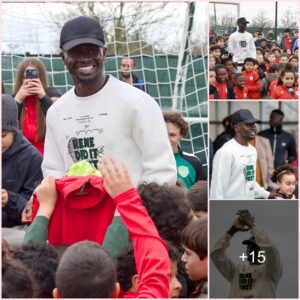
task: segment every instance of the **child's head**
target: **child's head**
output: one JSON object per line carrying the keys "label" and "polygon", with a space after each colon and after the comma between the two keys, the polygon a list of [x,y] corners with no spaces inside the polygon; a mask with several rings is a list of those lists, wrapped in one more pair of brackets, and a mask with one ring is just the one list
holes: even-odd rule
{"label": "child's head", "polygon": [[294,55],[297,56],[299,55],[299,50],[297,46],[294,50]]}
{"label": "child's head", "polygon": [[217,59],[219,59],[221,56],[221,47],[218,45],[212,45],[210,48],[210,54],[216,58]]}
{"label": "child's head", "polygon": [[292,88],[294,86],[296,79],[296,75],[292,68],[293,67],[289,64],[287,64],[285,68],[281,71],[279,80],[278,81],[278,85],[282,85],[288,88]]}
{"label": "child's head", "polygon": [[289,37],[290,35],[290,30],[291,29],[287,28],[285,29],[284,30],[284,37]]}
{"label": "child's head", "polygon": [[257,54],[256,58],[259,64],[263,64],[264,62],[264,58],[263,54]]}
{"label": "child's head", "polygon": [[279,77],[279,68],[277,64],[272,64],[274,65],[271,65],[269,69],[269,73],[276,73]]}
{"label": "child's head", "polygon": [[267,46],[267,39],[263,38],[260,40],[260,45],[263,49],[264,48]]}
{"label": "child's head", "polygon": [[244,62],[244,67],[246,71],[250,71],[254,70],[255,62],[255,60],[253,58],[249,57],[245,59]]}
{"label": "child's head", "polygon": [[270,50],[268,49],[266,49],[263,54],[264,55],[264,59],[267,60],[268,60],[269,54],[270,54]]}
{"label": "child's head", "polygon": [[185,191],[182,187],[168,185],[166,184],[161,185],[152,181],[151,183],[141,183],[138,187],[138,191],[141,197],[143,204],[147,210],[149,215],[153,221],[161,237],[165,240],[171,241],[174,245],[179,247],[181,242],[181,234],[183,229],[190,221],[192,217],[189,207],[185,202]]}
{"label": "child's head", "polygon": [[261,47],[257,47],[256,50],[256,58],[257,56],[258,55],[260,54],[263,55],[263,49]]}
{"label": "child's head", "polygon": [[280,63],[287,63],[288,61],[288,59],[287,55],[282,55],[280,59]]}
{"label": "child's head", "polygon": [[273,52],[276,58],[280,58],[281,54],[281,52],[282,52],[280,48],[276,47],[272,49],[271,52],[272,54]]}
{"label": "child's head", "polygon": [[225,43],[225,38],[222,36],[217,36],[215,39],[215,44],[221,47],[221,48],[224,47]]}
{"label": "child's head", "polygon": [[291,54],[291,50],[292,49],[289,48],[285,49],[284,53],[289,57],[290,55],[291,57],[292,52]]}
{"label": "child's head", "polygon": [[70,246],[63,255],[58,266],[56,274],[56,287],[53,292],[53,297],[68,298],[112,298],[115,291],[117,295],[119,287],[116,281],[116,269],[113,259],[107,251],[97,243],[89,241],[81,241]]}
{"label": "child's head", "polygon": [[207,181],[197,181],[187,192],[187,201],[194,215],[195,216],[199,218],[202,217],[207,216],[207,206],[208,202],[207,195]]}
{"label": "child's head", "polygon": [[173,152],[178,152],[178,148],[181,138],[186,137],[188,133],[189,128],[189,124],[185,120],[181,112],[175,111],[167,111],[163,113],[163,114],[167,129],[169,139]]}
{"label": "child's head", "polygon": [[295,173],[293,169],[293,168],[288,165],[284,165],[282,166],[277,168],[274,172],[271,178],[272,181],[278,185],[279,191],[287,196],[291,196],[294,192],[296,187],[296,180]]}
{"label": "child's head", "polygon": [[222,64],[226,67],[226,69],[229,74],[233,71],[234,67],[232,59],[228,58],[226,58],[222,60]]}
{"label": "child's head", "polygon": [[3,153],[9,149],[13,143],[14,139],[14,134],[17,132],[18,128],[18,110],[16,102],[11,96],[7,95],[2,95],[2,153]]}
{"label": "child's head", "polygon": [[207,265],[208,261],[207,256],[207,218],[206,217],[195,220],[192,220],[188,226],[187,225],[182,234],[182,241],[184,249],[184,253],[181,259],[184,262],[186,271],[190,279],[191,280],[196,282],[202,280],[207,280]]}
{"label": "child's head", "polygon": [[290,64],[294,67],[298,67],[298,56],[295,55],[291,57],[289,63],[290,61]]}
{"label": "child's head", "polygon": [[216,73],[214,69],[212,68],[210,68],[209,71],[209,85],[215,86],[216,78]]}
{"label": "child's head", "polygon": [[[120,285],[121,290],[125,292],[137,292],[140,279],[137,272],[135,260],[134,251],[132,244],[130,244],[123,249],[117,257],[117,280]],[[177,276],[178,273],[177,264],[179,254],[178,251],[170,242],[166,241],[169,256],[170,260],[170,298],[179,298],[179,294],[182,288],[182,284],[178,281]]]}
{"label": "child's head", "polygon": [[271,43],[271,50],[278,47],[278,44],[274,41],[272,42]]}
{"label": "child's head", "polygon": [[244,77],[242,73],[237,73],[235,76],[235,85],[240,88],[243,89],[245,86],[246,82]]}
{"label": "child's head", "polygon": [[276,60],[275,55],[274,53],[270,52],[268,58],[268,59],[271,65],[272,64],[276,61],[274,60]]}
{"label": "child's head", "polygon": [[226,68],[225,66],[221,64],[217,64],[215,67],[216,76],[216,80],[220,83],[222,83],[226,82],[227,77],[227,73]]}
{"label": "child's head", "polygon": [[209,68],[213,68],[215,66],[216,62],[216,58],[212,55],[210,53],[209,58]]}

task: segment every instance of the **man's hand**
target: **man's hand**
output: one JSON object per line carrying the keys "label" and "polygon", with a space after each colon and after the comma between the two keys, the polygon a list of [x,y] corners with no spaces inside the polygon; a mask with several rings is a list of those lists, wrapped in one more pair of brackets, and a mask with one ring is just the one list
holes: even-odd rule
{"label": "man's hand", "polygon": [[237,213],[239,216],[234,222],[231,227],[227,232],[232,235],[239,231],[245,232],[243,231],[249,231],[254,225],[254,218],[250,213],[248,210],[239,210]]}
{"label": "man's hand", "polygon": [[6,206],[8,202],[8,194],[6,189],[2,189],[1,197],[2,199],[2,208]]}
{"label": "man's hand", "polygon": [[128,190],[134,186],[132,182],[127,168],[125,164],[121,162],[121,170],[114,159],[112,158],[110,159],[103,159],[103,165],[99,165],[98,167],[102,175],[103,175],[104,181],[103,185],[108,194],[113,198],[114,198],[118,195]]}
{"label": "man's hand", "polygon": [[35,192],[38,198],[39,202],[40,205],[38,210],[37,215],[44,216],[50,219],[51,216],[55,207],[57,199],[57,193],[56,189],[55,178],[53,177],[46,177],[37,188]]}

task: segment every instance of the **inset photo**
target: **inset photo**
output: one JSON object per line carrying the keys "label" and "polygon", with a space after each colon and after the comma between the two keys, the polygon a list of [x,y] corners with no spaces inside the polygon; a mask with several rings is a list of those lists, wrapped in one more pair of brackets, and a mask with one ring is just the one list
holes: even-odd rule
{"label": "inset photo", "polygon": [[220,200],[227,199],[231,200],[254,199],[298,199],[298,132],[298,103],[281,101],[245,102],[224,102],[210,102],[210,199]]}
{"label": "inset photo", "polygon": [[282,99],[299,100],[298,88],[299,56],[298,32],[299,26],[299,3],[295,1],[284,1],[218,1],[210,1],[209,14],[209,100],[236,99],[250,99],[254,100],[265,99]]}
{"label": "inset photo", "polygon": [[211,298],[284,298],[298,298],[298,201],[272,201],[211,201],[210,206],[210,268],[209,289]]}

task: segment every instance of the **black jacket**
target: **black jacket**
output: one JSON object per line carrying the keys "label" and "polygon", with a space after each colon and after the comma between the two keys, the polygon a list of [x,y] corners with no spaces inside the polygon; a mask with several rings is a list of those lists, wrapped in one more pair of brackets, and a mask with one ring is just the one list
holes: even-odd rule
{"label": "black jacket", "polygon": [[[296,146],[295,140],[291,134],[279,128],[276,129],[276,133],[272,128],[265,130],[258,133],[258,135],[262,136],[266,138],[270,141],[271,149],[272,147],[272,152],[275,153],[274,166],[276,168],[284,164],[289,163],[295,161],[297,157]],[[287,154],[287,159],[286,156],[286,152]],[[274,152],[274,148],[275,146],[275,150]]]}
{"label": "black jacket", "polygon": [[36,186],[40,183],[43,178],[41,168],[42,160],[42,156],[36,148],[23,137],[22,133],[19,130],[15,135],[13,144],[2,155],[2,189],[6,189],[8,193],[8,203],[2,210],[2,227],[12,227],[21,224],[21,214],[27,201],[29,200]]}

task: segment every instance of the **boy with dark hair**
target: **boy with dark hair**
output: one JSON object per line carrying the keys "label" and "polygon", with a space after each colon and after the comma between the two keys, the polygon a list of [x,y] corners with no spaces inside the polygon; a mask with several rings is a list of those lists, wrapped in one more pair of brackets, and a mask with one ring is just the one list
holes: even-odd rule
{"label": "boy with dark hair", "polygon": [[48,244],[44,243],[31,243],[27,245],[23,245],[23,247],[13,252],[13,257],[20,260],[32,273],[33,277],[37,284],[36,293],[36,298],[52,298],[52,292],[55,287],[55,275],[58,264],[58,258],[57,254],[52,246]]}
{"label": "boy with dark hair", "polygon": [[186,188],[190,188],[194,183],[200,180],[205,180],[206,178],[205,173],[204,175],[203,167],[199,159],[194,155],[183,151],[180,146],[180,140],[188,135],[189,124],[185,121],[181,112],[169,111],[171,112],[164,112],[163,114],[166,125],[169,138],[174,155],[176,163],[177,171],[177,178],[183,182]]}
{"label": "boy with dark hair", "polygon": [[233,85],[231,81],[229,80],[228,80],[226,68],[225,66],[221,64],[217,64],[215,67],[216,77],[216,81],[215,86],[217,90],[219,99],[235,99],[234,93],[233,90]]}
{"label": "boy with dark hair", "polygon": [[257,73],[254,69],[254,66],[256,62],[256,60],[250,57],[249,57],[244,60],[244,69],[246,69],[242,72],[246,81],[246,86],[248,90],[248,95],[250,99],[260,99],[260,82],[259,77]]}
{"label": "boy with dark hair", "polygon": [[[137,291],[139,282],[139,277],[137,273],[135,261],[134,252],[132,245],[127,246],[129,247],[124,248],[117,258],[117,281],[120,285],[120,289],[121,291],[119,296],[122,298],[136,298]],[[176,277],[178,272],[177,268],[178,252],[176,248],[166,241],[168,248],[168,252],[170,260],[171,269],[170,286],[170,293],[169,298],[178,298],[182,286]]]}
{"label": "boy with dark hair", "polygon": [[214,57],[215,57],[216,61],[216,64],[221,63],[221,48],[220,46],[215,44],[214,46],[213,44],[210,48],[210,55]]}
{"label": "boy with dark hair", "polygon": [[24,137],[22,133],[18,128],[18,111],[16,102],[10,95],[2,95],[2,227],[12,227],[17,225],[21,225],[21,214],[27,202],[30,198],[36,186],[39,184],[43,177],[41,169],[42,159],[42,155]]}
{"label": "boy with dark hair", "polygon": [[246,81],[244,75],[241,73],[237,73],[236,75],[235,73],[235,78],[234,82],[235,82],[234,86],[234,90],[235,98],[238,99],[249,99],[248,88],[246,85]]}
{"label": "boy with dark hair", "polygon": [[260,93],[262,98],[266,98],[266,97],[270,98],[271,92],[269,89],[271,82],[272,82],[276,80],[276,82],[279,76],[278,67],[278,65],[277,64],[273,64],[270,68],[268,73],[265,78],[262,79],[261,84],[261,89]]}
{"label": "boy with dark hair", "polygon": [[185,227],[182,234],[182,241],[184,249],[184,253],[181,259],[184,263],[189,279],[197,283],[196,290],[189,296],[196,298],[207,298],[207,270],[208,266],[207,249],[207,218],[205,217],[200,219],[191,221],[188,226]]}
{"label": "boy with dark hair", "polygon": [[208,195],[208,186],[207,181],[199,181],[193,185],[190,190],[187,191],[187,202],[192,210],[193,214],[198,218],[204,217],[207,216]]}

